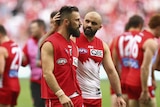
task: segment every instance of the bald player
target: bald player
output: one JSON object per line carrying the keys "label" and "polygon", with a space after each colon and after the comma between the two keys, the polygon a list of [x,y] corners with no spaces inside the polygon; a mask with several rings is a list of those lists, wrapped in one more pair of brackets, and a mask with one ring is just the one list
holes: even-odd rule
{"label": "bald player", "polygon": [[102,41],[95,36],[96,32],[102,27],[102,19],[100,15],[96,12],[91,12],[87,13],[84,19],[83,26],[83,31],[85,32],[80,34],[82,35],[78,38],[76,38],[76,43],[78,47],[79,51],[77,74],[77,75],[81,90],[82,90],[82,95],[84,103],[84,107],[101,107],[102,97],[101,91],[100,88],[100,75],[99,77],[100,69],[100,65],[102,64],[107,74],[110,81],[111,85],[115,91],[116,95],[117,95],[117,99],[116,99],[118,107],[124,107],[127,105],[126,104],[121,95],[122,95],[121,89],[120,86],[120,81],[117,73],[111,58],[110,52],[108,47],[107,44]]}

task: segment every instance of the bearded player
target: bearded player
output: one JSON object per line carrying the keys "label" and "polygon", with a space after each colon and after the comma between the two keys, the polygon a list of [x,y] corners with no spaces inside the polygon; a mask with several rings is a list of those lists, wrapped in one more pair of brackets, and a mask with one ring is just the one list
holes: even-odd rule
{"label": "bearded player", "polygon": [[20,86],[18,76],[18,71],[21,64],[22,54],[22,52],[20,48],[16,43],[9,39],[9,38],[5,29],[1,24],[0,27],[0,107],[14,107],[17,103],[17,99],[19,95],[20,90]]}
{"label": "bearded player", "polygon": [[[129,72],[130,67],[129,63],[130,59],[129,49],[127,49],[129,42],[129,37],[131,36],[133,37],[135,35],[139,34],[139,33],[141,30],[143,26],[144,21],[142,17],[138,15],[135,15],[131,17],[130,18],[125,27],[125,32],[119,36],[113,39],[112,44],[111,42],[110,49],[112,54],[112,58],[115,66],[118,72],[120,77],[121,85],[123,95],[123,99],[124,98],[127,103],[128,101],[127,89],[126,84],[126,78]],[[116,99],[116,96],[112,88],[111,91],[111,95],[112,107],[117,107],[115,99]]]}
{"label": "bearded player", "polygon": [[131,45],[130,46],[130,52],[130,70],[126,79],[127,89],[127,91],[129,99],[129,107],[156,107],[155,99],[153,91],[154,91],[153,87],[152,86],[152,80],[149,75],[150,70],[151,72],[152,59],[154,56],[158,48],[158,45],[154,38],[158,38],[160,35],[160,14],[158,14],[151,17],[151,18],[148,25],[149,25],[148,29],[147,29],[135,36],[130,38]]}
{"label": "bearded player", "polygon": [[60,21],[57,22],[59,26],[57,32],[52,35],[46,39],[41,48],[41,56],[43,73],[42,82],[42,98],[46,100],[46,106],[49,107],[82,107],[82,100],[80,88],[76,77],[76,69],[78,65],[78,51],[77,47],[73,41],[69,39],[71,35],[76,37],[80,36],[80,33],[79,28],[81,24],[80,21],[80,15],[77,7],[73,6],[65,6],[60,9]]}
{"label": "bearded player", "polygon": [[113,64],[108,46],[102,41],[95,36],[96,32],[101,28],[102,24],[102,19],[100,15],[96,12],[90,12],[86,14],[84,19],[83,26],[84,33],[83,34],[82,32],[80,37],[76,39],[76,43],[79,49],[78,66],[77,71],[77,75],[81,90],[82,90],[82,95],[84,103],[84,107],[101,107],[102,98],[100,87],[100,76],[99,78],[100,67],[101,63],[103,65],[105,70],[108,75],[111,85],[115,91],[115,92],[117,96],[116,102],[117,100],[117,106],[120,107],[124,107],[125,105],[125,103],[123,99],[122,100],[120,84],[118,75]]}

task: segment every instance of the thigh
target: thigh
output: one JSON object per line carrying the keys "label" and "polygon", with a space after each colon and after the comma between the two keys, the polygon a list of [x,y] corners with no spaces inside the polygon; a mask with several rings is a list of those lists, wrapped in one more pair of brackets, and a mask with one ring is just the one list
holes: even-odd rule
{"label": "thigh", "polygon": [[144,104],[140,103],[140,107],[157,107],[156,100],[156,98],[151,98],[150,102],[146,104]]}
{"label": "thigh", "polygon": [[129,100],[129,107],[139,107],[139,102],[136,100]]}
{"label": "thigh", "polygon": [[117,96],[114,94],[112,94],[111,97],[111,107],[118,107],[116,99],[117,99]]}
{"label": "thigh", "polygon": [[83,99],[84,105],[84,107],[102,107],[102,100],[100,99]]}

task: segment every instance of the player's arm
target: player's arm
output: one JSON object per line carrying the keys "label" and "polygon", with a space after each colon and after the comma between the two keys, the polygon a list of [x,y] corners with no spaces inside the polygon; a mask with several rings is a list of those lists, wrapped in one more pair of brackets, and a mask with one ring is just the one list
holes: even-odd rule
{"label": "player's arm", "polygon": [[144,51],[144,55],[143,60],[141,67],[141,77],[142,91],[140,99],[143,103],[146,103],[148,99],[146,98],[149,97],[148,92],[148,87],[147,82],[148,84],[147,80],[148,81],[149,72],[151,64],[152,59],[155,54],[156,51],[158,47],[157,43],[152,39],[150,39],[146,41],[143,46]]}
{"label": "player's arm", "polygon": [[107,74],[110,81],[110,83],[112,87],[116,93],[118,99],[117,100],[118,107],[125,106],[126,104],[124,100],[122,99],[121,94],[122,94],[121,89],[120,80],[117,72],[114,65],[111,57],[109,47],[108,49],[107,43],[106,45],[103,41],[104,53],[104,57],[102,63],[105,70]]}
{"label": "player's arm", "polygon": [[54,67],[54,50],[52,44],[49,42],[45,42],[42,47],[41,50],[41,56],[42,64],[43,76],[46,82],[52,91],[56,94],[59,99],[61,103],[61,104],[66,105],[70,105],[65,107],[72,107],[73,105],[71,101],[65,94],[59,85],[53,73]]}
{"label": "player's arm", "polygon": [[157,55],[155,63],[153,64],[153,68],[151,69],[160,71],[160,49]]}
{"label": "player's arm", "polygon": [[114,65],[112,60],[111,57],[109,49],[107,45],[108,44],[103,43],[104,49],[104,55],[103,62],[102,63],[105,70],[109,78],[112,88],[115,90],[116,94],[121,94],[121,89],[120,86],[121,88],[120,84],[120,80]]}
{"label": "player's arm", "polygon": [[23,49],[22,64],[21,65],[25,67],[26,66],[29,64],[29,58],[28,53],[27,44],[26,44]]}
{"label": "player's arm", "polygon": [[5,48],[1,47],[0,48],[0,78],[3,73],[5,69],[5,62],[6,64],[5,60],[7,57],[7,50]]}

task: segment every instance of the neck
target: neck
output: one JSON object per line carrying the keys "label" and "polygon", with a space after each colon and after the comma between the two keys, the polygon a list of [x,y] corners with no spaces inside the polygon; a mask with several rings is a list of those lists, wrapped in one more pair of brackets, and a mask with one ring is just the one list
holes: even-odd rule
{"label": "neck", "polygon": [[129,31],[140,31],[140,28],[130,28]]}
{"label": "neck", "polygon": [[10,40],[7,36],[4,36],[0,38],[0,42],[1,44]]}
{"label": "neck", "polygon": [[84,34],[87,39],[89,42],[93,41],[93,40],[95,36],[91,37],[89,36],[87,36]]}
{"label": "neck", "polygon": [[67,41],[70,41],[70,35],[66,28],[63,28],[62,26],[60,27],[59,28],[57,32],[63,36]]}
{"label": "neck", "polygon": [[146,30],[151,33],[151,34],[155,36],[154,34],[154,30],[149,28],[146,29]]}

